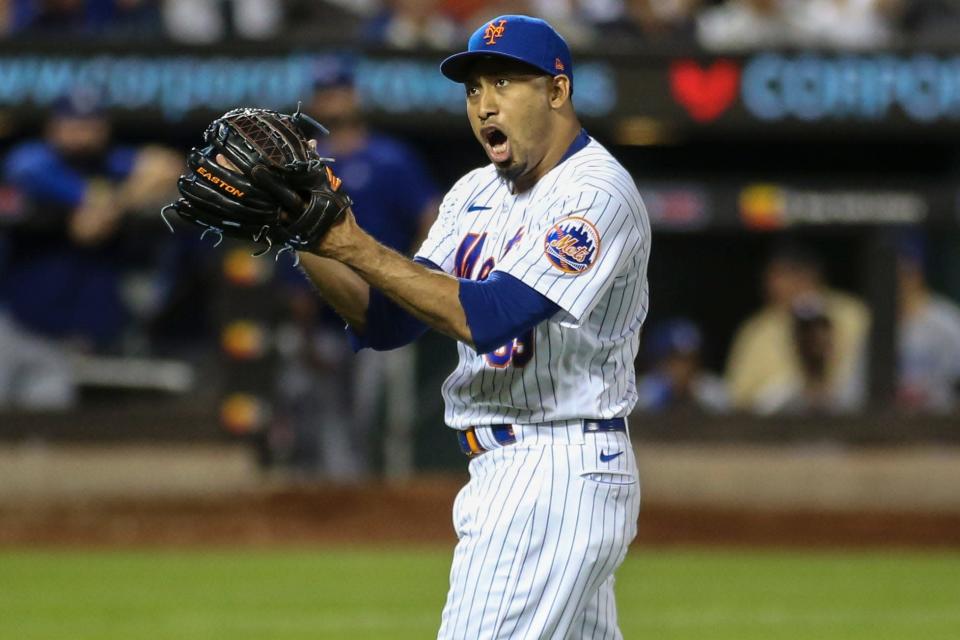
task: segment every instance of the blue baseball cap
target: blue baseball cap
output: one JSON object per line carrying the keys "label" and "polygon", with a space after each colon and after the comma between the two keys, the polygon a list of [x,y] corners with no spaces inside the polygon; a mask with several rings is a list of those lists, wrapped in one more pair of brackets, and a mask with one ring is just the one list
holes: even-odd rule
{"label": "blue baseball cap", "polygon": [[572,58],[569,47],[560,34],[544,20],[522,15],[502,15],[488,22],[476,30],[469,39],[467,51],[455,54],[445,59],[440,66],[441,72],[448,78],[457,82],[464,82],[471,67],[477,60],[491,58],[502,58],[523,62],[536,68],[551,76],[566,75],[573,84]]}
{"label": "blue baseball cap", "polygon": [[100,91],[90,87],[78,87],[71,89],[54,100],[51,105],[51,111],[54,116],[66,118],[98,118],[104,115],[104,102]]}
{"label": "blue baseball cap", "polygon": [[341,55],[332,54],[318,58],[314,63],[311,75],[311,86],[315,91],[333,88],[352,87],[355,81],[355,69],[356,63],[353,57],[345,54]]}

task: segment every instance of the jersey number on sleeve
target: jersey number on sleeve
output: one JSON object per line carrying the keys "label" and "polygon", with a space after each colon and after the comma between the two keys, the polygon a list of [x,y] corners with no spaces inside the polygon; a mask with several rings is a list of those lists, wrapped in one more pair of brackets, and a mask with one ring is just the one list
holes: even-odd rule
{"label": "jersey number on sleeve", "polygon": [[[497,368],[504,368],[511,366],[522,368],[532,360],[534,353],[534,330],[532,328],[507,344],[490,353],[484,355],[486,362],[491,366]],[[461,242],[456,253],[455,270],[456,277],[471,279],[476,265],[479,260],[487,234],[478,234],[468,233]],[[495,267],[495,260],[491,257],[483,263],[477,276],[476,281],[484,281]]]}
{"label": "jersey number on sleeve", "polygon": [[512,340],[511,342],[484,356],[489,365],[496,368],[505,368],[511,365],[518,368],[521,368],[528,364],[533,357],[534,351],[534,330],[530,329],[521,336]]}

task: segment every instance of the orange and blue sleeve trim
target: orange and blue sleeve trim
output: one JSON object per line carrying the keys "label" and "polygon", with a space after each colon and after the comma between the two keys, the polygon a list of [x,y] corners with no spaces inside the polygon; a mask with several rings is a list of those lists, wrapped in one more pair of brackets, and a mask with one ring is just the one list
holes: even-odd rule
{"label": "orange and blue sleeve trim", "polygon": [[477,352],[483,354],[496,350],[516,336],[520,335],[556,313],[560,309],[558,305],[518,279],[504,272],[493,271],[486,280],[480,281],[461,279],[459,297]]}

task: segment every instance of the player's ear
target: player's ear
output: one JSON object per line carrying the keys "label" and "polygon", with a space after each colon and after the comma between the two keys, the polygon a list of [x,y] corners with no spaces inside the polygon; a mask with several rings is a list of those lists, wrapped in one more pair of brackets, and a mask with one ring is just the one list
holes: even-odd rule
{"label": "player's ear", "polygon": [[570,99],[570,91],[571,87],[569,78],[565,75],[558,75],[551,78],[550,95],[550,103],[552,108],[557,109]]}

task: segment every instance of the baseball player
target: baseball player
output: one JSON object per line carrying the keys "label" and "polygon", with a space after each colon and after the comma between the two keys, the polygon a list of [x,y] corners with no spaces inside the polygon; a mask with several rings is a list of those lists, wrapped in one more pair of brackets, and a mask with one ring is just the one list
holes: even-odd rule
{"label": "baseball player", "polygon": [[[430,327],[459,341],[459,365],[443,386],[445,417],[469,459],[470,481],[459,493],[453,506],[457,543],[439,639],[620,638],[613,587],[614,574],[636,532],[641,487],[625,420],[637,398],[633,366],[648,301],[649,220],[632,178],[610,153],[583,130],[573,109],[574,68],[567,44],[545,21],[524,16],[504,15],[480,27],[469,39],[468,50],[445,59],[440,72],[464,86],[468,120],[490,163],[463,176],[443,198],[438,218],[412,261],[378,243],[357,225],[341,184],[328,169],[325,180],[312,181],[308,200],[283,196],[296,221],[278,224],[252,183],[210,164],[210,150],[194,152],[190,161],[197,173],[181,178],[182,200],[169,206],[182,216],[223,233],[235,228],[256,240],[268,233],[298,249],[303,266],[321,294],[347,322],[353,347],[389,350],[410,342]],[[267,142],[273,150],[291,149],[302,158],[303,145],[287,135],[300,118],[241,109],[227,114],[208,130],[207,140],[225,153]],[[217,207],[224,186],[249,193],[246,212],[270,214],[262,232],[256,224],[219,220],[242,206],[236,198]],[[260,160],[247,164],[254,182],[284,195]],[[231,145],[235,131],[272,129],[274,136],[246,136],[247,146]],[[287,163],[292,170],[315,167],[315,160]],[[233,163],[241,172],[248,155],[238,152]]]}
{"label": "baseball player", "polygon": [[506,14],[480,27],[470,38],[468,50],[445,59],[441,73],[464,86],[469,124],[491,163],[464,175],[444,197],[437,221],[412,262],[380,245],[358,227],[350,213],[327,233],[312,255],[302,255],[304,267],[324,297],[346,318],[355,348],[390,349],[410,341],[430,327],[458,340],[459,365],[443,386],[446,423],[455,430],[469,459],[470,481],[455,498],[454,523],[458,538],[439,635],[441,639],[514,638],[620,638],[613,590],[614,574],[635,535],[640,498],[638,474],[625,420],[636,400],[633,364],[648,303],[647,266],[650,250],[650,228],[644,205],[628,172],[582,128],[573,109],[574,69],[566,42],[544,20]]}

